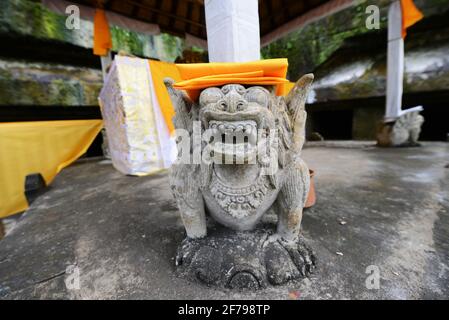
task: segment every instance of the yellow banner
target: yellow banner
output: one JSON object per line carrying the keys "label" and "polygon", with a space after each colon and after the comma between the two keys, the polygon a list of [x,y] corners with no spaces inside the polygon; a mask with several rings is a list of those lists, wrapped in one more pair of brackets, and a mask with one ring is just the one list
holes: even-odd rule
{"label": "yellow banner", "polygon": [[55,176],[65,167],[84,154],[102,128],[102,120],[68,120],[66,121],[46,121],[28,122],[0,123],[0,218],[24,211],[29,207],[25,195],[25,177],[30,174],[40,173],[48,186]]}

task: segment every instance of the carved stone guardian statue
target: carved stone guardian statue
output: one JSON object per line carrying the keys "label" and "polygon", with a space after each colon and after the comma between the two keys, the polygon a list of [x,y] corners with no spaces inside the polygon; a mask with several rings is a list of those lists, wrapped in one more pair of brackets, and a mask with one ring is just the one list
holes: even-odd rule
{"label": "carved stone guardian statue", "polygon": [[418,141],[422,125],[424,121],[424,117],[418,113],[420,111],[415,111],[411,112],[405,112],[395,121],[391,123],[381,123],[378,128],[377,133],[377,141],[379,146],[386,147],[411,147],[420,145]]}
{"label": "carved stone guardian statue", "polygon": [[[314,76],[309,74],[302,77],[286,97],[276,96],[272,86],[244,86],[237,83],[203,89],[197,101],[192,101],[184,91],[174,89],[172,80],[166,78],[165,82],[176,112],[173,120],[176,129],[185,133],[178,136],[178,158],[171,168],[170,183],[188,236],[179,247],[176,262],[179,273],[184,276],[197,279],[204,283],[232,288],[262,288],[269,284],[276,285],[308,276],[315,269],[315,257],[300,234],[300,230],[304,204],[308,195],[310,180],[308,167],[301,158],[301,152],[304,142],[306,117],[305,102]],[[199,153],[201,161],[194,161]]]}

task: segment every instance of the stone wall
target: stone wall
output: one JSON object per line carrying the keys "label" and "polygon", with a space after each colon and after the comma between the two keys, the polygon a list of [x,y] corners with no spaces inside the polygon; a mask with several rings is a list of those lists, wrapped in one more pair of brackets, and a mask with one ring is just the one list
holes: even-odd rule
{"label": "stone wall", "polygon": [[0,59],[0,105],[47,105],[70,106],[97,105],[97,98],[102,85],[102,75],[100,71],[95,69],[89,68],[77,67],[66,65]]}
{"label": "stone wall", "polygon": [[[66,17],[49,10],[37,1],[25,0],[7,0],[2,2],[2,9],[0,12],[0,33],[12,33],[21,36],[29,36],[46,41],[50,40],[63,42],[86,48],[92,48],[93,42],[93,24],[91,21],[81,20],[80,26],[80,30],[70,30],[65,27]],[[165,61],[174,61],[182,52],[184,41],[183,39],[166,34],[162,34],[153,36],[130,31],[113,26],[111,26],[111,34],[114,51],[122,51],[139,56],[156,58]]]}
{"label": "stone wall", "polygon": [[[310,72],[314,72],[317,68],[328,60],[333,54],[346,45],[347,41],[354,37],[372,34],[386,34],[387,24],[387,17],[389,0],[358,0],[355,5],[346,9],[305,26],[270,44],[262,49],[262,56],[265,58],[272,58],[287,57],[289,60],[289,77],[293,82],[303,74]],[[449,10],[449,1],[445,0],[415,0],[416,5],[421,9],[427,19]],[[365,23],[368,16],[365,12],[368,5],[377,5],[380,9],[380,30],[368,30]]]}
{"label": "stone wall", "polygon": [[[375,1],[361,0],[354,6],[306,26],[294,32],[262,49],[263,56],[267,58],[289,57],[289,77],[292,82],[305,73],[312,72],[316,75],[308,103],[310,131],[327,124],[327,119],[322,118],[323,111],[341,112],[352,111],[352,139],[375,139],[376,126],[383,117],[386,86],[387,20],[388,1]],[[416,5],[424,12],[425,19],[409,29],[405,44],[405,68],[404,91],[405,95],[420,93],[420,99],[412,101],[412,105],[404,105],[404,107],[422,104],[435,92],[449,91],[449,14],[449,0],[415,0]],[[367,15],[365,11],[367,6],[373,4],[380,6],[381,17],[380,30],[368,30],[365,25]],[[364,103],[369,99],[377,101],[375,105]],[[318,107],[321,112],[315,113],[313,107]]]}
{"label": "stone wall", "polygon": [[[339,55],[335,55],[331,61],[317,68],[316,73],[316,80],[309,101],[311,103],[351,99],[359,98],[380,97],[385,96],[386,88],[386,52],[373,51],[369,52],[354,54],[352,62],[346,58],[350,53],[344,49]],[[447,39],[437,39],[432,32],[422,34],[422,37],[429,39],[424,47],[412,47],[415,42],[419,41],[418,37],[410,38],[409,48],[406,52],[405,59],[404,92],[407,93],[449,90],[449,27],[443,33],[448,34]]]}
{"label": "stone wall", "polygon": [[[97,105],[97,97],[102,85],[102,78],[100,68],[99,58],[94,56],[91,49],[93,44],[93,22],[81,20],[81,28],[77,30],[70,30],[65,27],[66,17],[49,10],[38,1],[24,0],[5,0],[1,2],[0,19],[0,41],[8,47],[0,51],[0,106],[23,105],[47,105],[72,106]],[[152,36],[138,33],[116,27],[111,27],[111,33],[114,51],[121,51],[138,56],[158,59],[164,61],[173,61],[182,54],[184,47],[184,40],[167,34]]]}
{"label": "stone wall", "polygon": [[352,132],[352,139],[357,140],[375,140],[376,138],[377,127],[380,122],[383,118],[384,114],[384,109],[381,107],[371,106],[367,107],[361,106],[354,109],[353,113]]}

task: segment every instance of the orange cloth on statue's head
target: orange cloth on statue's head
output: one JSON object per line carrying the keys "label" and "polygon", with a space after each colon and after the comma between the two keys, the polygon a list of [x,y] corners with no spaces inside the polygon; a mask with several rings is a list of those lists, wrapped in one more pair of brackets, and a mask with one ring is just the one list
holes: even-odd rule
{"label": "orange cloth on statue's head", "polygon": [[196,100],[201,90],[208,87],[219,86],[227,84],[236,83],[244,85],[276,85],[276,95],[283,95],[285,90],[284,84],[289,82],[286,78],[288,63],[287,59],[272,59],[241,63],[212,63],[176,64],[183,81],[174,83],[174,88],[186,91],[192,100]]}
{"label": "orange cloth on statue's head", "polygon": [[407,28],[413,25],[417,22],[421,20],[423,16],[422,12],[416,7],[413,1],[414,0],[401,0],[402,22],[402,38],[405,38],[407,34]]}
{"label": "orange cloth on statue's head", "polygon": [[105,56],[108,52],[108,50],[112,48],[112,42],[108,22],[104,10],[100,9],[96,9],[94,19],[94,43],[93,50],[95,55]]}

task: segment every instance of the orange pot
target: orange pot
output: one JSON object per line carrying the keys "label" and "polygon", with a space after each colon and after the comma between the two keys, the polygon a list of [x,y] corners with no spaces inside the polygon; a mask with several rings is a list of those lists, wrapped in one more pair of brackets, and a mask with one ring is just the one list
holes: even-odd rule
{"label": "orange pot", "polygon": [[309,169],[310,175],[310,187],[306,202],[304,206],[304,208],[308,208],[313,206],[316,202],[316,198],[314,182],[314,177],[315,173],[314,171]]}

